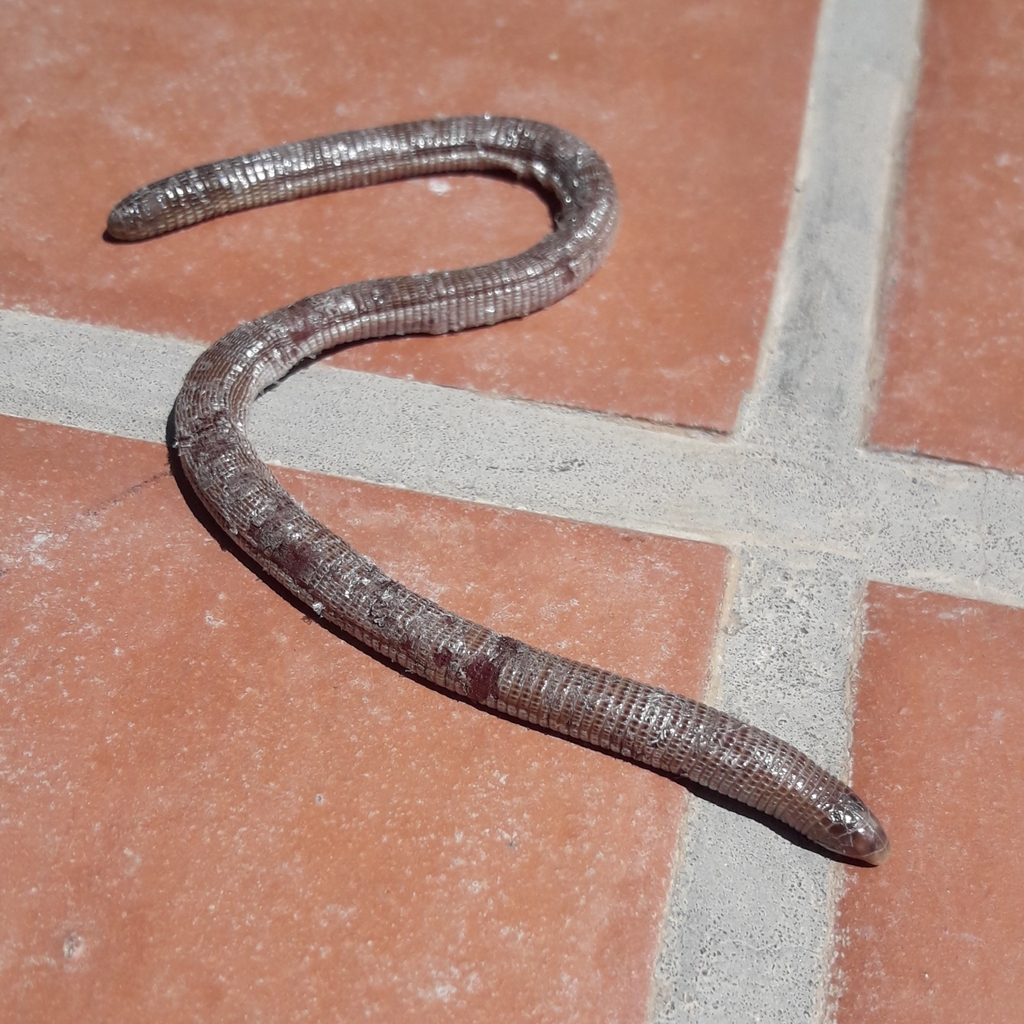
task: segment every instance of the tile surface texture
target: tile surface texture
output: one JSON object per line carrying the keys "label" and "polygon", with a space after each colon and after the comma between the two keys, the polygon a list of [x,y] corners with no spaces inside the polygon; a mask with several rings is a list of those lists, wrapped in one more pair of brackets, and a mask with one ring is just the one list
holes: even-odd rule
{"label": "tile surface texture", "polygon": [[[855,757],[858,789],[887,809],[895,851],[884,871],[853,874],[839,906],[836,975],[839,1024],[870,1019],[933,1022],[1017,1019],[1024,966],[1024,863],[1014,825],[1024,762],[1024,717],[1019,686],[1024,658],[1024,618],[1019,607],[1011,609],[874,584],[867,595],[863,650],[858,669]],[[1024,419],[1019,398],[1024,380],[1024,192],[1024,152],[1020,140],[1023,21],[1020,6],[1008,0],[974,3],[934,0],[928,6],[917,104],[908,135],[906,177],[897,210],[887,309],[881,327],[885,366],[870,436],[873,444],[1019,472],[1024,468]]]}
{"label": "tile surface texture", "polygon": [[941,1024],[971,1020],[1016,1020],[1024,977],[1024,856],[1018,839],[1019,797],[1024,778],[1024,611],[875,585],[868,594],[865,643],[859,667],[856,758],[858,788],[887,809],[895,852],[886,870],[851,874],[840,908],[841,951],[837,965],[842,993],[838,1024],[876,1019]]}
{"label": "tile surface texture", "polygon": [[[160,447],[0,417],[5,464],[2,515],[21,529],[4,543],[2,748],[4,987],[16,1019],[178,1019],[344,1015],[390,1020],[642,1019],[684,792],[670,780],[487,714],[411,681],[324,629],[225,547],[183,499]],[[715,628],[724,558],[722,549],[568,523],[287,472],[282,479],[304,503],[396,575],[456,610],[559,652],[697,694]]]}
{"label": "tile surface texture", "polygon": [[908,143],[908,164],[903,199],[899,209],[888,314],[884,322],[885,370],[870,438],[881,446],[1024,472],[1024,405],[1020,400],[1024,385],[1024,140],[1019,126],[1024,122],[1024,8],[1010,0],[933,0],[929,7],[918,103]]}
{"label": "tile surface texture", "polygon": [[590,300],[464,337],[417,339],[358,347],[331,358],[342,366],[726,431],[752,375],[785,225],[816,15],[814,0],[701,3],[508,4],[358,0],[332,12],[315,3],[175,4],[172,14],[159,4],[77,2],[44,11],[7,5],[5,74],[12,97],[0,144],[18,157],[4,164],[0,189],[15,199],[0,231],[0,296],[7,307],[209,342],[240,322],[345,281],[481,262],[526,249],[548,229],[547,210],[535,195],[508,182],[477,177],[409,181],[249,213],[141,245],[106,245],[100,237],[109,207],[132,189],[184,167],[306,136],[444,114],[495,112],[553,121],[590,141],[613,166],[626,212],[608,274],[592,283]]}
{"label": "tile surface texture", "polygon": [[[1022,981],[1024,865],[1013,830],[1024,761],[1024,463],[1020,104],[1022,17],[1013,0],[824,0],[687,2],[290,4],[76,3],[52,8],[11,2],[0,8],[0,195],[0,982],[11,1019],[659,1022],[1013,1020]],[[876,871],[838,864],[661,776],[478,710],[417,683],[320,624],[233,550],[185,487],[164,443],[173,394],[196,351],[241,320],[342,281],[487,260],[528,246],[549,227],[541,199],[508,181],[470,176],[405,182],[246,213],[138,246],[103,241],[107,209],[130,188],[193,163],[341,128],[484,109],[552,120],[591,141],[612,164],[623,202],[623,226],[609,263],[574,297],[526,320],[460,336],[359,345],[287,380],[256,407],[253,440],[303,504],[399,579],[458,611],[544,647],[711,701],[780,733],[852,781],[888,825],[895,853]]]}

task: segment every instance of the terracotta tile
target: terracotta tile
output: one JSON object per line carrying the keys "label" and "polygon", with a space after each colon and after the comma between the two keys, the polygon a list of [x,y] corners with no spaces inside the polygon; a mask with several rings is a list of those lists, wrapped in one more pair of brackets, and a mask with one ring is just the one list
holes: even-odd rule
{"label": "terracotta tile", "polygon": [[420,117],[487,110],[551,120],[587,137],[613,165],[625,209],[619,241],[606,268],[584,293],[524,322],[450,339],[413,339],[356,348],[335,358],[349,367],[727,431],[752,376],[785,223],[801,125],[817,11],[815,0],[687,0],[552,5],[535,0],[499,5],[431,0],[219,4],[73,0],[55,7],[7,4],[0,13],[0,74],[9,107],[0,121],[0,188],[8,199],[0,236],[0,303],[45,314],[211,341],[240,321],[343,281],[497,258],[533,243],[547,228],[546,208],[532,193],[496,180],[465,179],[395,184],[236,217],[142,245],[107,245],[101,237],[109,207],[132,187],[192,164],[308,135]]}
{"label": "terracotta tile", "polygon": [[1020,794],[1024,781],[1024,611],[875,585],[869,591],[866,640],[859,672],[855,753],[857,790],[884,815],[894,849],[891,860],[878,870],[851,872],[840,908],[839,1024],[869,1020],[931,1023],[1018,1020],[1024,980],[1024,859],[1019,838]]}
{"label": "terracotta tile", "polygon": [[890,308],[884,325],[885,369],[871,439],[879,445],[1024,472],[1024,349],[1020,343],[1024,330],[1024,134],[1024,73],[1020,57],[1024,39],[1024,8],[1014,0],[934,0],[929,5],[920,90],[909,146],[909,161],[901,211]]}
{"label": "terracotta tile", "polygon": [[[218,544],[183,499],[159,446],[0,418],[2,516],[19,527],[4,534],[0,679],[0,917],[0,984],[17,1020],[248,1019],[642,1021],[683,801],[681,787],[642,769],[478,711],[407,679],[322,628]],[[538,643],[692,693],[699,690],[717,618],[725,561],[722,549],[596,528],[295,473],[281,474],[300,499],[400,577],[456,608]]]}

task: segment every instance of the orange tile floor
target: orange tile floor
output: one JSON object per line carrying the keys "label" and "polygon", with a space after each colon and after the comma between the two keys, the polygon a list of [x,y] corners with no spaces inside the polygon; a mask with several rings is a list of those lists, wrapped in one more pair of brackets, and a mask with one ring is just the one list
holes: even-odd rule
{"label": "orange tile floor", "polygon": [[[1024,855],[1013,831],[1024,777],[1024,417],[1024,218],[1023,14],[1011,0],[647,1],[495,5],[465,2],[158,4],[75,1],[57,7],[0,9],[0,196],[0,989],[11,1021],[131,1020],[542,1021],[1014,1021],[1024,983]],[[877,870],[837,863],[660,775],[472,709],[410,679],[320,624],[222,541],[161,444],[181,365],[239,321],[346,280],[477,262],[524,249],[547,230],[547,210],[533,193],[485,176],[412,181],[245,213],[137,246],[103,240],[108,208],[137,185],[200,161],[339,129],[484,109],[549,120],[582,135],[610,161],[622,196],[623,226],[607,265],[574,297],[525,320],[459,336],[357,345],[304,374],[333,399],[314,424],[298,379],[267,398],[264,446],[301,502],[398,578],[449,607],[541,646],[720,704],[786,736],[853,780],[888,825],[895,853]]]}

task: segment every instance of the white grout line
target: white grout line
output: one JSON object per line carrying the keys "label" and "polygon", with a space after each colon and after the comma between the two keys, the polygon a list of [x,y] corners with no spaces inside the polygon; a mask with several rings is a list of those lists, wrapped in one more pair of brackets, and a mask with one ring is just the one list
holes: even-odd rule
{"label": "white grout line", "polygon": [[[867,379],[896,164],[915,82],[923,0],[825,0],[821,13],[793,207],[756,380],[732,438],[654,427],[618,418],[321,367],[295,375],[258,402],[250,431],[259,450],[271,461],[304,469],[600,524],[724,544],[735,554],[714,685],[718,704],[788,738],[839,772],[847,768],[849,744],[848,680],[856,664],[863,590],[869,580],[1024,607],[1024,477],[935,460],[868,451],[858,446],[868,403]],[[816,1021],[824,1019],[836,870],[822,856],[791,846],[768,829],[706,802],[692,801],[656,973],[651,1014],[656,1021]],[[198,348],[178,341],[0,312],[0,413],[163,443],[173,397]]]}
{"label": "white grout line", "polygon": [[[797,465],[804,476],[774,472],[757,497],[781,527],[771,545],[746,542],[737,551],[730,622],[720,641],[716,705],[791,739],[828,767],[842,775],[850,760],[849,682],[859,647],[863,595],[867,577],[909,575],[909,559],[886,542],[898,533],[891,515],[893,470],[899,463],[857,451],[869,396],[867,370],[874,338],[895,172],[916,80],[922,11],[921,0],[825,0],[820,15],[796,189],[755,386],[741,413],[735,442],[753,447],[760,464]],[[841,883],[841,868],[712,803],[700,802],[689,812],[652,989],[652,1017],[656,1022],[821,1021],[831,1015],[829,983],[835,904]],[[943,532],[923,527],[919,505],[913,519],[929,550],[919,567],[935,578],[948,573],[951,559],[931,560],[942,546]],[[984,558],[959,585],[968,590],[988,573]],[[961,519],[964,544],[973,545],[972,524]],[[804,544],[779,522],[785,515],[798,529]],[[915,504],[920,490],[903,487],[901,496]]]}
{"label": "white grout line", "polygon": [[[1024,477],[931,459],[862,450],[813,450],[657,427],[613,417],[318,366],[294,375],[258,401],[250,429],[258,449],[268,460],[301,469],[599,524],[709,542],[730,547],[786,548],[800,556],[818,551],[849,557],[872,580],[1024,608]],[[168,416],[181,380],[202,347],[174,340],[0,311],[0,413],[164,444]]]}

